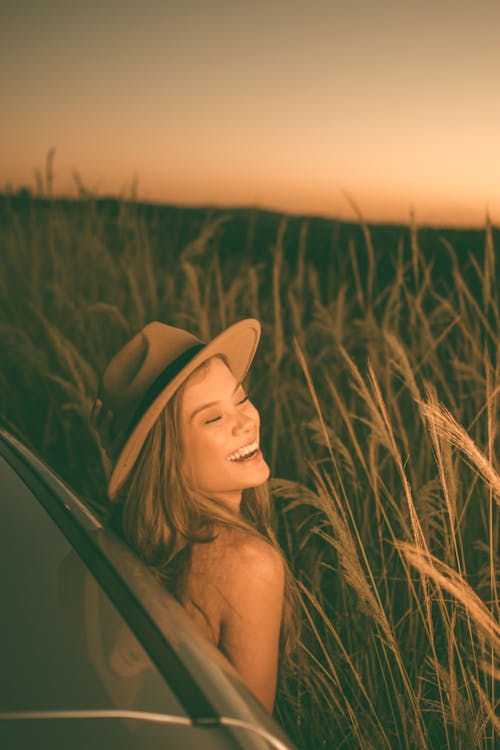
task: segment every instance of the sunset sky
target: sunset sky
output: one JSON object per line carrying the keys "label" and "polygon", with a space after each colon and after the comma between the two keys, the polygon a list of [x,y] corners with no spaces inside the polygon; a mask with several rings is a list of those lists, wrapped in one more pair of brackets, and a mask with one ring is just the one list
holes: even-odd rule
{"label": "sunset sky", "polygon": [[42,167],[49,148],[55,147],[56,192],[75,193],[73,171],[78,170],[85,185],[103,195],[124,193],[137,176],[139,199],[191,205],[255,206],[288,212],[354,218],[345,192],[353,198],[369,221],[406,221],[413,207],[418,223],[483,226],[487,210],[497,225],[500,221],[500,0],[207,0],[0,0],[1,117],[0,122],[0,187],[33,184],[34,169]]}

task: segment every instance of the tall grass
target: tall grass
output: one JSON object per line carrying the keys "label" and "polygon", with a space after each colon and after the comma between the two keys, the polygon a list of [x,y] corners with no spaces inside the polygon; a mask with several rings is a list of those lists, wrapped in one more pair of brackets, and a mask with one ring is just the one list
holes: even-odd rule
{"label": "tall grass", "polygon": [[250,388],[261,412],[264,448],[273,469],[278,532],[301,591],[305,627],[299,669],[280,690],[277,714],[301,748],[490,749],[498,746],[500,731],[498,713],[500,650],[498,578],[500,477],[497,459],[500,386],[499,303],[492,226],[486,221],[483,253],[459,257],[447,239],[441,242],[449,273],[437,272],[434,258],[424,251],[414,219],[391,255],[375,245],[360,213],[363,244],[351,237],[341,255],[326,257],[322,266],[310,259],[309,222],[302,223],[293,257],[286,251],[287,220],[283,218],[257,259],[247,249],[255,228],[253,215],[241,237],[241,252],[228,254],[220,237],[232,214],[214,214],[192,226],[189,240],[179,227],[163,234],[132,197],[116,203],[98,201],[80,185],[80,200],[71,204],[53,199],[50,164],[37,183],[44,197],[2,198],[1,254],[4,272],[0,286],[1,422],[31,446],[82,494],[105,504],[105,462],[93,438],[88,415],[101,370],[112,353],[151,318],[188,328],[204,339],[243,316],[256,315],[263,324],[262,345],[251,373]]}

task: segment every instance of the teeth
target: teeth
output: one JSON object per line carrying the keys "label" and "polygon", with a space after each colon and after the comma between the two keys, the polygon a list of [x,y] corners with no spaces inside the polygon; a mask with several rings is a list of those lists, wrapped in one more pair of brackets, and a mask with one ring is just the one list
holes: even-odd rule
{"label": "teeth", "polygon": [[231,461],[235,461],[241,458],[250,454],[258,449],[258,441],[254,441],[247,445],[240,448],[235,452],[229,455],[226,460]]}

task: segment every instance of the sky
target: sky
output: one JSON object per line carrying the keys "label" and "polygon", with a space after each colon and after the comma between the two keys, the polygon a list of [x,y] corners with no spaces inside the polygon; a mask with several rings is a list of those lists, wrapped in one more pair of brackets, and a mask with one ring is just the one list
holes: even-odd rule
{"label": "sky", "polygon": [[483,226],[487,212],[495,224],[500,223],[500,0],[181,0],[0,0],[0,189],[34,184],[33,171],[44,167],[47,152],[54,147],[55,192],[75,194],[75,171],[85,186],[101,195],[129,194],[135,180],[140,200],[190,205],[253,206],[291,213],[354,219],[352,200],[368,221],[407,222],[412,210],[418,224]]}

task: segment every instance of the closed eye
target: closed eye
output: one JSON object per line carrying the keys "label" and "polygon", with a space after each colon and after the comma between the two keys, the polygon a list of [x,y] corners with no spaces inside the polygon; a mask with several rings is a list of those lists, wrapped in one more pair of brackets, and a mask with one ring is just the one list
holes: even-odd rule
{"label": "closed eye", "polygon": [[[222,417],[221,415],[217,415],[204,421],[204,424],[210,424],[220,420]],[[237,402],[237,406],[244,404],[244,403],[249,401],[249,396],[245,395],[241,400]]]}
{"label": "closed eye", "polygon": [[204,421],[205,424],[209,424],[217,421],[221,419],[221,416],[217,416]]}

